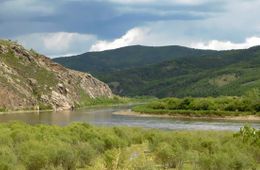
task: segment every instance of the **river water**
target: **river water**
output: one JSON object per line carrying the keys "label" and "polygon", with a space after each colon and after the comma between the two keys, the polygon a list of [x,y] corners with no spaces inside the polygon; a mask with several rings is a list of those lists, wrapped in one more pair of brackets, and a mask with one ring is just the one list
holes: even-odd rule
{"label": "river water", "polygon": [[123,111],[129,108],[131,106],[121,106],[119,107],[102,108],[82,109],[73,111],[51,112],[42,112],[38,113],[33,112],[29,113],[18,113],[6,114],[0,115],[0,122],[21,121],[31,124],[45,124],[65,126],[73,122],[84,122],[95,125],[106,126],[122,126],[139,127],[160,129],[169,130],[227,130],[236,131],[240,129],[244,124],[249,124],[257,129],[260,129],[260,122],[233,121],[207,120],[187,120],[172,118],[145,117],[136,116],[132,115],[116,115],[112,113],[119,111]]}

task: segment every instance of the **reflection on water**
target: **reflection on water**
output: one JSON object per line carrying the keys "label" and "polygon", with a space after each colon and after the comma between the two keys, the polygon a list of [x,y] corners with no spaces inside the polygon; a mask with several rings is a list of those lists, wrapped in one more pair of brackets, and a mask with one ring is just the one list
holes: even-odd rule
{"label": "reflection on water", "polygon": [[[84,109],[73,111],[52,112],[30,113],[22,113],[8,114],[0,115],[0,122],[7,122],[17,120],[25,122],[31,124],[44,124],[59,125],[63,126],[69,124],[73,122],[84,122],[97,125],[108,126],[130,126],[150,128],[154,128],[172,130],[235,130],[233,131],[239,130],[240,127],[248,122],[227,121],[205,120],[185,120],[169,118],[143,117],[134,116],[130,115],[116,115],[112,114],[113,112],[123,110],[129,107],[125,106],[123,107],[100,108],[90,109]],[[251,123],[253,122],[249,123],[255,128],[260,129],[260,122]]]}

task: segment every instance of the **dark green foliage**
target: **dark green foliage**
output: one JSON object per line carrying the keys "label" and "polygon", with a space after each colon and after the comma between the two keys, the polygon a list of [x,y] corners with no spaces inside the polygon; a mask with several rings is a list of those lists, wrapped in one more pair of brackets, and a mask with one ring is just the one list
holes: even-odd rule
{"label": "dark green foliage", "polygon": [[189,115],[196,116],[226,116],[249,115],[260,115],[259,111],[260,95],[259,90],[254,89],[248,94],[254,93],[254,95],[250,95],[239,97],[219,97],[215,98],[211,97],[203,98],[167,98],[156,100],[144,105],[140,105],[133,108],[134,111],[144,113],[161,114],[182,115],[191,116]]}
{"label": "dark green foliage", "polygon": [[3,107],[0,107],[0,112],[5,112],[7,109]]}
{"label": "dark green foliage", "polygon": [[43,104],[45,103],[40,102],[39,105],[39,110],[52,110],[53,109],[51,105]]}
{"label": "dark green foliage", "polygon": [[135,46],[128,46],[130,47],[125,47],[113,50],[109,50],[100,52],[91,52],[85,53],[81,55],[75,56],[73,58],[69,57],[63,57],[54,59],[54,61],[62,64],[67,67],[82,71],[87,72],[93,73],[95,75],[100,73],[123,70],[129,68],[141,67],[146,65],[159,63],[163,61],[167,61],[174,58],[178,58],[186,56],[191,56],[191,57],[199,55],[214,55],[218,53],[216,51],[208,50],[197,50],[189,48],[178,46],[155,47]]}
{"label": "dark green foliage", "polygon": [[190,96],[197,97],[227,95],[242,95],[247,91],[255,87],[260,87],[260,50],[259,46],[250,48],[245,50],[215,51],[203,50],[199,50],[176,46],[162,47],[151,47],[133,46],[119,49],[100,52],[87,53],[73,57],[53,59],[58,62],[66,66],[77,70],[89,72],[108,84],[116,94],[130,96],[147,95],[161,97],[173,96],[178,97],[183,97]]}

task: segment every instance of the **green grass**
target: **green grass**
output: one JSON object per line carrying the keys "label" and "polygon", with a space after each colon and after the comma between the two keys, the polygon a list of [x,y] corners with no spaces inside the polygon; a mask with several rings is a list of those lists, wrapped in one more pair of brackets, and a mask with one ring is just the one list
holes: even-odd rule
{"label": "green grass", "polygon": [[212,169],[231,170],[258,169],[260,164],[260,132],[248,126],[244,127],[237,133],[232,132],[202,131],[166,131],[121,127],[97,127],[82,123],[75,123],[64,127],[45,125],[30,125],[23,123],[13,122],[11,123],[0,124],[0,169],[39,170],[69,169],[71,170],[90,169],[94,170],[107,169],[117,169],[121,170],[132,169],[186,169],[190,170],[195,169],[205,170]]}

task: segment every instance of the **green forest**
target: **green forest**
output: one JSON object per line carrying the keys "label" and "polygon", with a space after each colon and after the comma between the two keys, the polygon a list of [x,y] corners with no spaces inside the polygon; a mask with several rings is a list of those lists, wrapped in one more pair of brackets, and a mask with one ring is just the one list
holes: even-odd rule
{"label": "green forest", "polygon": [[102,169],[113,170],[119,169],[126,170],[139,170],[144,169],[148,170],[163,169],[182,169],[193,170],[197,169],[204,170],[214,169],[229,170],[242,170],[247,169],[255,170],[260,168],[260,131],[248,126],[242,127],[239,132],[197,131],[164,131],[122,127],[97,127],[82,123],[74,123],[66,127],[43,125],[30,125],[18,122],[0,124],[0,169],[3,170],[45,170],[59,169],[74,170],[89,169],[98,170]]}
{"label": "green forest", "polygon": [[99,52],[91,52],[76,56],[54,59],[54,61],[73,69],[90,73],[108,84],[114,93],[125,96],[155,96],[160,98],[167,97],[184,97],[189,96],[196,97],[219,96],[241,96],[250,89],[260,87],[260,47],[258,46],[247,49],[239,50],[216,51],[210,50],[202,50],[189,48],[178,46],[152,47],[136,46],[131,46],[118,49]]}

